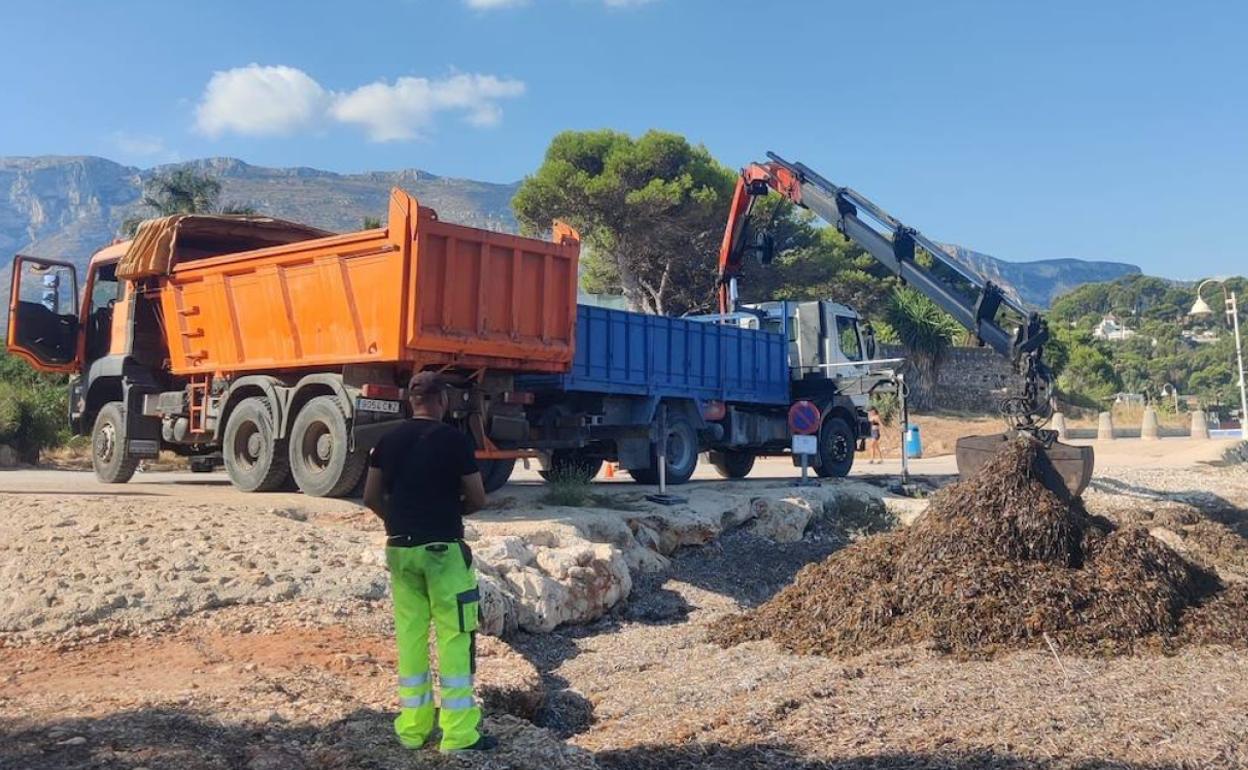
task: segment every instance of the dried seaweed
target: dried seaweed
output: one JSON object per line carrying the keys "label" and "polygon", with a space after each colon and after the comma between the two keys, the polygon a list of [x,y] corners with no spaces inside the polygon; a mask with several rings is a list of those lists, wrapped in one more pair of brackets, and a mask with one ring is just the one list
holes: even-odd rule
{"label": "dried seaweed", "polygon": [[[1248,627],[1248,592],[1224,592],[1216,577],[1138,527],[1114,529],[1108,521],[1088,515],[1078,500],[1068,499],[1035,441],[1021,440],[1007,444],[975,477],[950,486],[935,497],[928,511],[909,530],[868,538],[800,571],[792,584],[763,605],[745,614],[722,619],[710,628],[710,639],[723,645],[769,637],[786,649],[803,654],[852,655],[878,648],[920,643],[961,656],[988,656],[1008,650],[1054,644],[1083,653],[1124,654],[1147,649],[1167,650],[1183,642],[1246,643],[1248,634],[1226,632],[1227,627]],[[1192,621],[1184,626],[1184,613],[1194,606]]]}

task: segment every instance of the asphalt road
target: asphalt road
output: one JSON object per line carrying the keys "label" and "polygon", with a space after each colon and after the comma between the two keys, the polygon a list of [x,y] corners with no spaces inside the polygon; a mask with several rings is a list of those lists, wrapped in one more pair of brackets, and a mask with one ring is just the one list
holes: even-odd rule
{"label": "asphalt road", "polygon": [[[130,483],[123,485],[100,484],[90,471],[67,471],[23,468],[0,471],[0,494],[45,494],[179,497],[206,500],[233,498],[240,494],[231,487],[223,470],[205,475],[182,472],[152,472],[136,474]],[[1094,445],[1098,468],[1174,468],[1219,461],[1224,451],[1236,442],[1232,440],[1193,441],[1185,438],[1167,438],[1159,440],[1121,439],[1110,442],[1077,441],[1073,443]],[[801,474],[788,458],[765,458],[759,460],[749,478],[757,480],[795,478]],[[938,456],[909,461],[910,473],[921,476],[942,476],[957,473],[953,455]],[[878,465],[869,465],[861,454],[851,474],[855,477],[897,478],[901,471],[900,459],[889,459]],[[341,508],[340,501],[308,499],[300,493],[279,493],[265,494],[265,500],[276,506],[297,502],[304,508]],[[529,471],[518,465],[511,481],[513,485],[541,484],[535,462]],[[701,462],[692,482],[720,480],[710,463]],[[632,483],[627,473],[620,471],[613,480],[600,475],[597,484]]]}

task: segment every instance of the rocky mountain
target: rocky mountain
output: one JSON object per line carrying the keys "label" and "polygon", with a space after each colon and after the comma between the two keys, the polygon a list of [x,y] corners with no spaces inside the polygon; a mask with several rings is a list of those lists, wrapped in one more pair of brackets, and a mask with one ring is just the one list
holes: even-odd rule
{"label": "rocky mountain", "polygon": [[[516,225],[508,206],[517,184],[498,184],[436,176],[420,170],[342,174],[308,168],[269,168],[254,166],[233,158],[213,158],[186,163],[222,181],[222,203],[248,205],[261,212],[341,232],[359,228],[365,216],[385,217],[389,189],[395,186],[404,188],[449,221],[498,230],[512,230]],[[94,251],[112,241],[124,219],[140,213],[143,182],[170,166],[142,169],[121,165],[103,158],[84,156],[0,157],[0,265],[7,265],[14,253],[65,258],[82,265]]]}
{"label": "rocky mountain", "polygon": [[[384,217],[389,189],[396,186],[406,189],[448,221],[499,230],[514,230],[517,225],[508,205],[519,183],[501,184],[438,176],[419,170],[342,174],[310,168],[270,168],[251,165],[231,157],[191,161],[188,165],[217,177],[222,183],[222,203],[248,205],[261,212],[335,231],[358,229],[366,216]],[[40,157],[0,157],[0,284],[8,287],[8,271],[13,253],[63,258],[83,267],[92,252],[112,241],[124,219],[140,214],[143,183],[171,166],[142,169],[91,156],[44,156]],[[1107,280],[1140,270],[1135,265],[1067,259],[1022,263],[1008,262],[958,246],[948,246],[949,253],[972,270],[1015,291],[1027,303],[1046,308],[1054,297],[1083,283]]]}
{"label": "rocky mountain", "polygon": [[958,245],[941,244],[947,254],[982,277],[1009,289],[1026,304],[1042,309],[1046,308],[1059,296],[1081,285],[1112,280],[1122,276],[1141,273],[1140,267],[1126,263],[1072,259],[1053,259],[1025,262],[1009,262]]}

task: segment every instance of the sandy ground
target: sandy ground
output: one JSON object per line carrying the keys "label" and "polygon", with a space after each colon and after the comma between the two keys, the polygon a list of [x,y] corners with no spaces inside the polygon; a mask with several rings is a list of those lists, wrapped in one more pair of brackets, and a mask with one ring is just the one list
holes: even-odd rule
{"label": "sandy ground", "polygon": [[[100,538],[83,559],[117,559],[116,574],[145,559],[176,559],[176,554],[146,553],[140,540],[145,508],[174,505],[205,525],[184,535],[189,546],[215,536],[212,520],[254,517],[256,542],[264,540],[267,520],[300,515],[317,524],[315,557],[301,544],[288,543],[290,555],[323,561],[325,580],[255,587],[274,593],[263,605],[201,606],[115,634],[69,633],[8,645],[0,632],[0,768],[336,768],[340,767],[873,768],[1001,767],[1248,768],[1248,654],[1214,647],[1189,649],[1173,657],[1083,659],[1056,650],[1033,650],[990,661],[958,662],[922,649],[882,650],[852,659],[797,657],[760,642],[725,650],[704,642],[704,626],[718,616],[765,600],[803,566],[884,522],[818,517],[802,541],[779,545],[740,528],[703,547],[682,549],[664,574],[639,575],[631,598],[598,622],[492,644],[481,664],[492,730],[504,737],[505,754],[451,760],[399,750],[389,738],[393,685],[388,601],[368,570],[352,560],[369,527],[354,503],[287,495],[243,496],[228,488],[222,475],[143,473],[125,487],[102,487],[87,474],[27,470],[0,472],[0,525],[38,521],[27,537],[62,538],[69,549],[80,538]],[[1120,441],[1098,445],[1098,476],[1087,496],[1089,508],[1118,520],[1145,524],[1232,579],[1248,579],[1248,466],[1221,464],[1221,443]],[[911,470],[940,482],[953,472],[951,457],[916,460]],[[741,490],[796,473],[786,461],[767,461]],[[893,460],[855,470],[882,480],[899,468]],[[521,471],[511,494],[524,498],[533,475]],[[118,554],[109,540],[115,530],[131,550]],[[169,599],[157,569],[153,598]],[[246,557],[229,568],[246,575]],[[14,563],[3,550],[0,572]]]}

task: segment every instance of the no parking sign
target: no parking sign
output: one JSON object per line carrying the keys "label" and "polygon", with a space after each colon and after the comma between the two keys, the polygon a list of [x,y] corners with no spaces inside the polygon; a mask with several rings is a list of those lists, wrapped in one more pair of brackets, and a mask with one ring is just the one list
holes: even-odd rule
{"label": "no parking sign", "polygon": [[792,433],[798,435],[813,435],[817,433],[820,427],[821,419],[820,409],[812,402],[807,400],[799,400],[791,405],[788,415],[788,423]]}

